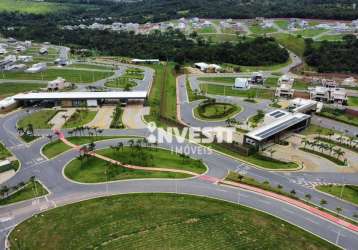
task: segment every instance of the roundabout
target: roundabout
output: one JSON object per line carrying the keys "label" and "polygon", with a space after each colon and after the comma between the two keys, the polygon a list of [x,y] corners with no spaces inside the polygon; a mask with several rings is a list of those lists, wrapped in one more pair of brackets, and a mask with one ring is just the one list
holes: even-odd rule
{"label": "roundabout", "polygon": [[235,116],[239,113],[241,112],[241,107],[239,106],[228,103],[218,102],[210,102],[203,101],[205,102],[200,103],[193,111],[195,118],[197,118],[201,120],[216,121],[224,121],[230,118]]}

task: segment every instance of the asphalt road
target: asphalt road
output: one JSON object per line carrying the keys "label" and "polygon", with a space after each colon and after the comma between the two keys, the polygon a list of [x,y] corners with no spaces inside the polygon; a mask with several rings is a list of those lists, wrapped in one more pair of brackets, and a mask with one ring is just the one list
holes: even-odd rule
{"label": "asphalt road", "polygon": [[[0,243],[1,249],[5,249],[5,241],[7,233],[19,223],[32,216],[43,211],[56,207],[86,199],[109,195],[140,192],[172,192],[199,195],[225,200],[254,208],[271,214],[298,226],[344,248],[355,249],[358,244],[358,234],[328,221],[320,217],[313,215],[306,211],[274,199],[241,189],[217,185],[209,181],[196,178],[181,180],[132,180],[120,181],[102,184],[79,184],[66,179],[63,175],[63,167],[79,154],[74,149],[50,160],[41,155],[41,149],[48,141],[47,137],[40,139],[31,144],[25,144],[19,139],[15,127],[16,121],[27,115],[26,111],[19,111],[0,119],[0,139],[13,153],[21,161],[21,167],[17,174],[4,184],[12,186],[22,181],[26,181],[33,175],[49,189],[50,194],[44,198],[37,199],[0,207]],[[358,207],[317,191],[311,188],[310,184],[317,182],[324,183],[337,183],[358,184],[358,174],[346,174],[337,175],[329,173],[277,172],[257,168],[216,152],[201,154],[203,148],[187,141],[183,143],[174,140],[173,142],[160,144],[161,147],[173,150],[184,147],[191,148],[191,157],[203,160],[208,167],[207,175],[217,178],[224,178],[229,171],[236,171],[261,181],[268,180],[272,186],[282,185],[284,191],[290,192],[294,188],[298,197],[302,197],[309,192],[312,196],[312,202],[318,204],[321,199],[327,200],[326,208],[334,211],[336,207],[341,207],[345,216],[352,218],[354,214],[358,212]],[[102,135],[123,135],[148,136],[150,131],[146,129],[138,130],[105,130]],[[121,141],[126,142],[125,138],[95,143],[98,149],[107,147]],[[152,77],[152,71],[148,69],[143,85],[149,88]],[[49,130],[37,130],[36,133],[40,135],[46,135],[53,132]],[[181,89],[180,93],[187,92]],[[154,133],[163,133],[158,130]],[[181,98],[180,102],[186,100]]]}

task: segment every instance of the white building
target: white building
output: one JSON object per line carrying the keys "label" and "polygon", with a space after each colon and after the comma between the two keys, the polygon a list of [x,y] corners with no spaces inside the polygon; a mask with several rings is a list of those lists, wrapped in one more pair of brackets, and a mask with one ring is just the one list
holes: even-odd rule
{"label": "white building", "polygon": [[296,98],[289,101],[288,110],[293,113],[298,113],[296,112],[304,113],[308,113],[313,112],[317,110],[317,106],[318,102],[313,100],[306,99],[300,98]]}
{"label": "white building", "polygon": [[277,97],[292,98],[294,94],[294,90],[291,84],[283,83],[276,88],[275,96]]}
{"label": "white building", "polygon": [[24,64],[12,64],[14,65],[9,65],[5,67],[5,70],[8,71],[22,71],[26,69],[28,67]]}
{"label": "white building", "polygon": [[246,78],[237,78],[235,79],[234,88],[243,89],[249,89],[250,87],[250,79]]}
{"label": "white building", "polygon": [[38,64],[33,64],[31,67],[24,71],[27,73],[37,73],[42,72],[46,70],[47,70],[47,64],[45,63],[36,63]]}
{"label": "white building", "polygon": [[23,46],[19,45],[20,46],[16,46],[15,50],[18,52],[23,52],[27,49]]}
{"label": "white building", "polygon": [[321,86],[315,86],[317,87],[309,88],[310,92],[310,99],[322,102],[330,102],[330,93],[329,88],[328,88]]}
{"label": "white building", "polygon": [[1,47],[0,48],[0,55],[3,55],[7,53],[7,50],[5,48]]}
{"label": "white building", "polygon": [[294,78],[288,75],[282,75],[278,80],[278,85],[284,84],[288,84],[292,86],[294,82]]}
{"label": "white building", "polygon": [[66,80],[60,77],[58,77],[58,78],[52,81],[49,81],[47,87],[48,90],[51,91],[56,91],[61,90],[65,88],[70,86],[70,83],[66,82]]}
{"label": "white building", "polygon": [[335,88],[331,90],[331,101],[335,103],[342,104],[346,104],[348,100],[347,93],[345,89],[343,88]]}
{"label": "white building", "polygon": [[44,54],[48,54],[48,47],[42,47],[41,49],[40,47],[39,54],[44,55]]}
{"label": "white building", "polygon": [[2,100],[0,100],[0,113],[8,112],[9,111],[17,107],[18,104],[16,100],[12,97],[8,97]]}
{"label": "white building", "polygon": [[32,56],[18,56],[18,61],[28,63],[26,62],[30,62],[34,59],[33,58]]}
{"label": "white building", "polygon": [[337,82],[333,80],[327,79],[322,79],[322,81],[321,82],[323,87],[330,88],[336,88],[337,86]]}
{"label": "white building", "polygon": [[195,63],[195,67],[199,69],[203,72],[212,73],[216,73],[221,71],[222,69],[222,67],[218,65],[214,64],[209,64],[202,62],[198,63]]}

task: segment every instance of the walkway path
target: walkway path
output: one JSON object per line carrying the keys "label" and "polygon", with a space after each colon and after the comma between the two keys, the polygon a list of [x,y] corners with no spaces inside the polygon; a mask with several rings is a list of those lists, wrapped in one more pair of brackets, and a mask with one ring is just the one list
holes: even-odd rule
{"label": "walkway path", "polygon": [[[49,122],[49,124],[53,124],[52,129],[58,129],[62,128],[62,127],[69,118],[75,113],[76,109],[74,108],[69,108],[63,111],[58,112]],[[64,118],[65,116],[66,118],[66,119]]]}
{"label": "walkway path", "polygon": [[141,104],[137,103],[138,104],[129,104],[125,107],[123,112],[122,119],[124,126],[131,129],[142,129],[147,127],[143,120],[144,120],[144,116],[149,114],[149,107],[145,107]]}
{"label": "walkway path", "polygon": [[92,121],[87,124],[86,125],[86,126],[91,127],[96,127],[100,129],[109,129],[112,121],[112,118],[115,107],[113,106],[103,106],[97,111],[96,115]]}

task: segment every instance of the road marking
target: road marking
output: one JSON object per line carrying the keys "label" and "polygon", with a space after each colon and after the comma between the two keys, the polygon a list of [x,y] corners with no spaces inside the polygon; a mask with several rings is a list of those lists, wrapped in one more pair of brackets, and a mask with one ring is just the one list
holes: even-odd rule
{"label": "road marking", "polygon": [[11,216],[7,216],[9,217],[4,217],[0,218],[0,221],[1,223],[9,221],[13,219],[13,217]]}

